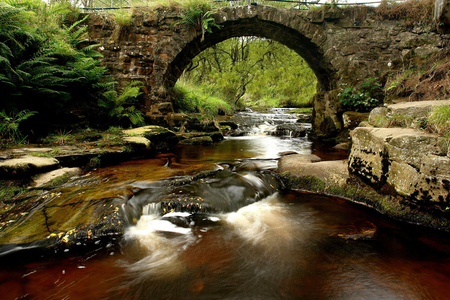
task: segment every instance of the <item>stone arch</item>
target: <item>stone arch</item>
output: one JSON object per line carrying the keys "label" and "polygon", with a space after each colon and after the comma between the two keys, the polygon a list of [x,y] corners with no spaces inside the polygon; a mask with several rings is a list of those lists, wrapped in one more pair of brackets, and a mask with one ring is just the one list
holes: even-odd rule
{"label": "stone arch", "polygon": [[237,12],[232,8],[224,8],[219,10],[216,14],[216,23],[220,25],[221,29],[206,35],[204,41],[200,41],[199,35],[190,40],[168,65],[166,73],[163,80],[164,87],[168,89],[172,88],[185,69],[194,57],[204,50],[214,45],[233,37],[252,36],[274,40],[286,46],[294,51],[303,58],[315,74],[318,80],[318,90],[323,92],[335,89],[336,80],[332,77],[334,73],[331,63],[324,57],[322,49],[308,36],[315,35],[324,35],[320,27],[300,26],[301,31],[292,27],[291,24],[293,16],[286,10],[280,10],[272,7],[262,6],[245,6],[237,8],[241,13]]}

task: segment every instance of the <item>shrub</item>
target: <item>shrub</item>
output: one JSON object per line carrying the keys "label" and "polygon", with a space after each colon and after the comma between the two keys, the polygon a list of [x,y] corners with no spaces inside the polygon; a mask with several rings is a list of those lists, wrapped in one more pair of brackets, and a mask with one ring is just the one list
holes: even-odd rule
{"label": "shrub", "polygon": [[402,2],[397,2],[393,1],[383,0],[380,5],[376,8],[378,16],[384,20],[396,20],[405,19],[407,22],[407,24],[419,23],[420,24],[433,24],[434,0],[409,0]]}
{"label": "shrub", "polygon": [[368,78],[361,86],[360,90],[356,90],[356,88],[352,87],[347,87],[343,89],[343,91],[338,94],[338,101],[343,105],[344,109],[349,110],[353,110],[359,112],[367,112],[380,104],[383,97],[381,86],[378,81],[374,78]]}

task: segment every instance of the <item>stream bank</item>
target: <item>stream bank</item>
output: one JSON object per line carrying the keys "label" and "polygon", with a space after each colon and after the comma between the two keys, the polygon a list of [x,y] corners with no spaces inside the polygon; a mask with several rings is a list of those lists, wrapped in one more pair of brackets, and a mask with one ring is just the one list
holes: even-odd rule
{"label": "stream bank", "polygon": [[310,157],[281,157],[278,170],[285,185],[289,188],[340,196],[369,206],[394,219],[450,232],[450,156],[448,139],[419,129],[421,125],[436,105],[450,105],[450,101],[441,101],[428,101],[406,102],[375,108],[368,117],[368,121],[363,121],[351,131],[351,149],[348,160],[328,162],[309,161]]}

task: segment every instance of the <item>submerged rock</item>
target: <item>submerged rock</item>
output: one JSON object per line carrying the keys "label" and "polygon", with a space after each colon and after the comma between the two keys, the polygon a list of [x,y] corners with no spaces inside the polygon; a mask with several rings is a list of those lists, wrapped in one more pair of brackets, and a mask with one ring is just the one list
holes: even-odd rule
{"label": "submerged rock", "polygon": [[332,234],[331,236],[336,236],[342,238],[346,240],[373,240],[375,236],[377,231],[377,227],[372,223],[368,221],[358,222],[352,223],[344,227],[338,229],[339,233]]}

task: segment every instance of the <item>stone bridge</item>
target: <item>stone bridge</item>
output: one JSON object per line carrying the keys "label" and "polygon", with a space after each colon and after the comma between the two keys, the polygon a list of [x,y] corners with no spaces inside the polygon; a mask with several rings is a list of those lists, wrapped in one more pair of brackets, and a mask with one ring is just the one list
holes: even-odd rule
{"label": "stone bridge", "polygon": [[393,21],[382,21],[373,7],[356,7],[345,9],[310,11],[277,8],[269,6],[251,5],[219,8],[215,13],[214,18],[221,28],[206,34],[202,42],[200,34],[192,30],[186,25],[174,25],[181,20],[182,10],[177,8],[138,9],[134,11],[132,24],[128,26],[120,26],[116,24],[113,17],[93,13],[88,19],[90,42],[102,44],[99,48],[104,57],[104,64],[119,82],[138,80],[144,83],[145,101],[142,106],[148,116],[155,118],[167,118],[167,112],[162,109],[160,104],[171,100],[173,87],[183,71],[194,57],[207,48],[232,37],[253,36],[275,40],[287,46],[303,57],[315,74],[318,80],[317,93],[314,98],[313,127],[320,133],[335,133],[342,129],[341,110],[336,98],[341,84],[360,85],[366,78],[373,77],[381,80],[394,70],[408,66],[409,62],[417,58],[423,58],[438,52],[447,42],[444,36],[434,32],[432,28],[408,24],[405,20]]}

